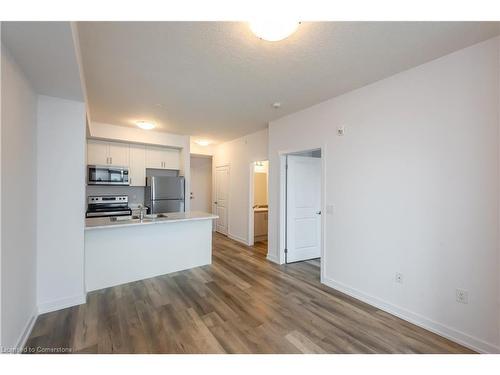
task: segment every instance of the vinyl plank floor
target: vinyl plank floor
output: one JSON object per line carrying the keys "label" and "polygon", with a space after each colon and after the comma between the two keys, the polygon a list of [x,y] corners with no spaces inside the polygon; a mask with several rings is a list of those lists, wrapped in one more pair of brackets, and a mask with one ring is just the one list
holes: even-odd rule
{"label": "vinyl plank floor", "polygon": [[320,259],[279,266],[266,260],[267,242],[257,242],[254,247],[248,247],[215,233],[213,243],[213,264],[88,293],[86,304],[39,316],[26,345],[31,353],[38,348],[70,348],[72,353],[472,353],[468,349],[319,283]]}

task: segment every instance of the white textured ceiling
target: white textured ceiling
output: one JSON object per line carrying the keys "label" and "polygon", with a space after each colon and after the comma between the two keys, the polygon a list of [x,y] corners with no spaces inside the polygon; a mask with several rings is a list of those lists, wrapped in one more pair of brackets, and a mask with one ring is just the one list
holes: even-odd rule
{"label": "white textured ceiling", "polygon": [[[266,127],[268,122],[306,107],[381,79],[499,34],[499,23],[453,22],[341,22],[302,23],[297,32],[287,39],[279,42],[267,42],[254,37],[246,23],[234,22],[79,22],[79,29],[85,77],[92,120],[132,127],[135,120],[148,120],[156,122],[160,130],[212,139],[219,141],[232,139]],[[272,108],[273,102],[281,102],[281,109]]]}
{"label": "white textured ceiling", "polygon": [[3,22],[1,24],[1,33],[2,43],[6,46],[28,78],[33,87],[37,93],[57,97],[73,100],[83,100],[83,94],[79,69],[75,49],[72,31],[70,22]]}

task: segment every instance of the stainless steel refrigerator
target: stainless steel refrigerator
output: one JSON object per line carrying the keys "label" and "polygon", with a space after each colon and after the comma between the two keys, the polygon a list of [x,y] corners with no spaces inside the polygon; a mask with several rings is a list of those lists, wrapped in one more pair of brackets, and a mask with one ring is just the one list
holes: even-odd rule
{"label": "stainless steel refrigerator", "polygon": [[181,212],[185,210],[185,182],[184,177],[169,177],[151,176],[146,178],[145,199],[144,205],[148,208],[148,213],[153,214],[171,212]]}

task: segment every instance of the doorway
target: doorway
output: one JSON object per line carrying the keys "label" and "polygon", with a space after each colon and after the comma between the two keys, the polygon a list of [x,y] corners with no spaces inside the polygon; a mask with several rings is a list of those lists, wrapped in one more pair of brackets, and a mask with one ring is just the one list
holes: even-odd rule
{"label": "doorway", "polygon": [[269,164],[267,160],[255,161],[250,164],[249,212],[248,245],[253,246],[254,250],[267,257],[268,245],[268,192],[269,170]]}
{"label": "doorway", "polygon": [[192,211],[201,211],[211,213],[212,211],[212,156],[191,154],[190,161],[190,173],[191,179],[190,206]]}
{"label": "doorway", "polygon": [[322,160],[321,149],[292,153],[284,155],[285,167],[284,190],[284,247],[285,263],[290,263],[307,261],[319,267],[322,253],[322,214],[321,210],[322,204]]}

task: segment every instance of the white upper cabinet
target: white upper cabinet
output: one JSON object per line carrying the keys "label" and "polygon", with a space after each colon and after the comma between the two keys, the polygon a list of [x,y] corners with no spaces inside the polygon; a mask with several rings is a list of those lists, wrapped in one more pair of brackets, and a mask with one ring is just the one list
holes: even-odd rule
{"label": "white upper cabinet", "polygon": [[129,174],[129,178],[130,186],[145,186],[146,172],[146,145],[140,145],[130,144],[130,157]]}
{"label": "white upper cabinet", "polygon": [[116,166],[125,167],[129,166],[129,144],[110,142],[109,145],[109,155],[110,165]]}
{"label": "white upper cabinet", "polygon": [[120,143],[94,140],[88,140],[87,145],[87,164],[92,165],[108,165],[126,167],[129,165],[129,145],[124,143]]}
{"label": "white upper cabinet", "polygon": [[152,146],[146,146],[146,168],[165,169],[170,169],[179,170],[180,162],[180,151],[176,149],[171,149],[162,147]]}
{"label": "white upper cabinet", "polygon": [[89,139],[87,142],[87,164],[90,165],[129,167],[129,176],[130,186],[145,186],[146,168],[165,169],[180,170],[180,150],[163,147],[113,142]]}
{"label": "white upper cabinet", "polygon": [[162,149],[158,147],[148,146],[146,148],[146,168],[154,168],[158,169],[163,167]]}
{"label": "white upper cabinet", "polygon": [[109,143],[107,142],[95,140],[88,140],[87,145],[87,165],[108,165],[109,157]]}

